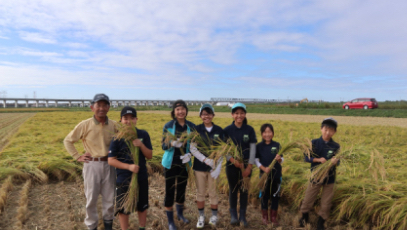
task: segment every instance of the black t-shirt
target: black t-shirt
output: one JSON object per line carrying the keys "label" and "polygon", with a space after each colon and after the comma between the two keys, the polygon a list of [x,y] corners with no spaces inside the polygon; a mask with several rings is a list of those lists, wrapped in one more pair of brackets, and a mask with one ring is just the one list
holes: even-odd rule
{"label": "black t-shirt", "polygon": [[[110,145],[108,157],[116,157],[116,159],[124,163],[130,164],[134,164],[130,151],[126,143],[123,139],[118,140],[112,140]],[[140,180],[147,179],[148,177],[146,165],[146,160],[144,154],[139,150],[139,167],[138,179]],[[116,168],[117,177],[116,184],[129,183],[131,180],[132,172],[128,170],[124,169],[120,169]],[[152,150],[151,140],[149,134],[144,130],[137,129],[137,133],[138,139],[140,139],[147,148]]]}
{"label": "black t-shirt", "polygon": [[[230,138],[233,142],[240,150],[243,156],[243,158],[246,162],[249,160],[250,154],[250,144],[253,143],[257,143],[257,140],[256,135],[254,129],[250,126],[246,124],[243,124],[239,129],[233,122],[231,125],[227,126],[224,130],[225,134],[225,138],[228,139]],[[230,160],[227,164],[231,164]]]}
{"label": "black t-shirt", "polygon": [[[277,142],[273,141],[270,142],[272,143],[267,144],[263,141],[259,143],[258,143],[256,147],[256,158],[259,158],[260,163],[265,167],[268,167],[272,162],[280,150],[281,149],[281,145]],[[278,177],[281,177],[282,173],[282,168],[280,164],[277,161],[272,170],[272,174]],[[264,171],[260,169],[261,173]]]}
{"label": "black t-shirt", "polygon": [[[216,140],[224,140],[224,132],[222,128],[218,126],[213,124],[211,132],[208,132],[204,124],[199,124],[201,125],[196,126],[196,130],[204,140],[207,147],[208,146],[215,146],[219,144]],[[211,169],[212,168],[197,159],[194,159],[193,168],[193,170],[200,171],[210,171]],[[200,150],[201,153],[207,156],[209,156],[210,153],[203,152]]]}

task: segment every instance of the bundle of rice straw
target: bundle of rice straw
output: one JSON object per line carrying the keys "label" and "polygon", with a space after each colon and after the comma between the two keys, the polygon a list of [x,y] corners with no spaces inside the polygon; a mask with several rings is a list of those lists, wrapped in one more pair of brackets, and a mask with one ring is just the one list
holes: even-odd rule
{"label": "bundle of rice straw", "polygon": [[[386,176],[386,170],[384,166],[384,158],[377,149],[371,150],[369,166],[366,169],[376,182],[377,182],[380,175],[381,180],[385,180]],[[328,159],[325,163],[319,165],[314,169],[310,175],[310,180],[317,182],[322,182],[325,178],[329,176],[329,173],[332,168],[337,166],[336,164],[332,164],[332,159]],[[348,160],[352,159],[353,155],[353,148],[344,151],[338,150],[334,156],[339,160],[344,163]]]}
{"label": "bundle of rice straw", "polygon": [[[235,145],[233,141],[229,139],[225,142],[221,140],[218,140],[216,145],[211,147],[211,153],[208,158],[212,159],[214,160],[215,168],[219,165],[215,164],[218,164],[222,162],[218,160],[223,157],[230,156],[234,158],[237,161],[242,164],[244,164],[244,161],[241,148]],[[249,191],[250,187],[250,177],[244,177],[241,182],[242,184],[241,186],[243,191]],[[245,169],[246,168],[242,168],[240,173],[243,173]],[[198,136],[195,140],[199,139]]]}
{"label": "bundle of rice straw", "polygon": [[231,146],[227,145],[226,144],[226,143],[219,139],[211,141],[207,141],[211,139],[208,136],[205,138],[198,134],[191,140],[196,144],[196,148],[209,159],[213,160],[214,166],[213,168],[217,168],[222,162],[221,160],[224,156],[227,151],[228,151],[227,148]]}
{"label": "bundle of rice straw", "polygon": [[[178,136],[169,132],[165,132],[163,138],[163,143],[168,146],[171,146],[171,142],[174,141],[179,141],[183,143],[182,147],[183,146],[184,148],[187,144],[187,142],[193,139],[197,136],[199,136],[199,135],[195,130],[194,132],[190,132],[189,134],[186,132],[181,133],[180,137],[176,137]],[[184,155],[183,151],[183,148],[180,148],[181,151]]]}
{"label": "bundle of rice straw", "polygon": [[[188,141],[189,141],[193,140],[196,136],[200,136],[199,135],[195,130],[194,132],[190,132],[189,135],[187,132],[183,132],[180,137],[178,137],[170,132],[166,132],[164,133],[163,142],[165,145],[170,146],[172,141],[179,141],[183,143],[181,148],[179,148],[182,156],[186,155],[183,148],[187,146]],[[190,188],[195,188],[195,177],[194,173],[192,169],[192,165],[188,162],[189,163],[185,163],[185,165],[187,169],[188,174],[187,183]]]}
{"label": "bundle of rice straw", "polygon": [[[139,148],[133,145],[133,140],[137,139],[137,131],[136,126],[132,123],[129,125],[125,125],[120,123],[117,127],[118,131],[114,137],[115,140],[119,139],[123,139],[128,147],[130,151],[131,156],[135,165],[139,165]],[[139,192],[138,185],[138,173],[132,173],[132,176],[128,191],[122,199],[124,200],[121,208],[124,208],[125,212],[133,212],[137,211],[137,204],[139,197],[138,190]]]}
{"label": "bundle of rice straw", "polygon": [[[310,139],[300,139],[302,140],[297,140],[289,143],[283,146],[277,154],[281,155],[285,155],[290,154],[293,149],[299,149],[302,153],[300,154],[304,154],[310,157],[311,155],[312,144]],[[264,191],[267,181],[268,177],[272,170],[271,169],[269,173],[263,173],[257,185],[257,188],[261,190],[259,191]],[[273,169],[273,168],[277,161],[275,158],[268,167],[268,168]],[[272,180],[274,179],[273,177]]]}

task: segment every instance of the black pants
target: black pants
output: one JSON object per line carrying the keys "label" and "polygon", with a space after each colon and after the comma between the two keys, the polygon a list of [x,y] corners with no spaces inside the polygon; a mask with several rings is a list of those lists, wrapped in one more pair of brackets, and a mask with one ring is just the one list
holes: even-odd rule
{"label": "black pants", "polygon": [[281,177],[280,176],[276,176],[275,173],[270,173],[267,181],[266,184],[264,191],[262,192],[261,205],[262,210],[268,210],[268,205],[270,199],[271,201],[271,209],[277,211],[280,194]]}
{"label": "black pants", "polygon": [[174,203],[175,189],[176,191],[176,195],[175,202],[180,204],[184,203],[185,199],[185,194],[187,183],[188,177],[188,173],[185,165],[172,165],[170,169],[166,169],[164,170],[165,180],[166,178],[165,187],[165,198],[164,203],[165,207],[172,207]]}
{"label": "black pants", "polygon": [[237,209],[237,202],[238,192],[240,192],[240,209],[245,209],[247,208],[248,198],[248,191],[243,191],[242,186],[242,182],[243,178],[242,176],[242,172],[240,168],[237,168],[233,165],[227,165],[226,168],[226,173],[229,185],[229,199],[230,209]]}

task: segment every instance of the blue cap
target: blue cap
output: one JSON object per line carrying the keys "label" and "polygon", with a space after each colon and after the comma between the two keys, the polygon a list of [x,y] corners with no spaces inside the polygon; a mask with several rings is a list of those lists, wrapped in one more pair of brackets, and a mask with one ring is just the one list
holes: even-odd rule
{"label": "blue cap", "polygon": [[246,107],[243,103],[237,102],[239,103],[235,103],[232,107],[232,112],[234,109],[241,108],[246,112]]}
{"label": "blue cap", "polygon": [[206,108],[209,108],[214,114],[215,111],[211,104],[203,104],[200,109],[199,113],[201,116],[201,112]]}

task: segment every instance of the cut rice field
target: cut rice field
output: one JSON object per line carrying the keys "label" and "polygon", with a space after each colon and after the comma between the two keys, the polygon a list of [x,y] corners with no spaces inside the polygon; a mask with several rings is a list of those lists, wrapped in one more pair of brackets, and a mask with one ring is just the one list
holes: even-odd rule
{"label": "cut rice field", "polygon": [[[407,229],[407,159],[406,148],[407,128],[374,124],[361,126],[342,124],[339,119],[338,131],[334,137],[335,142],[340,143],[344,156],[337,170],[337,181],[331,217],[328,222],[329,229]],[[37,114],[26,121],[13,136],[0,154],[0,205],[5,192],[7,194],[0,216],[5,214],[13,201],[17,207],[23,193],[16,190],[21,190],[24,182],[32,180],[31,188],[37,191],[46,186],[50,186],[58,180],[80,187],[82,165],[73,160],[63,147],[63,139],[79,122],[92,116],[92,112],[45,112]],[[286,155],[283,165],[282,204],[279,215],[282,230],[298,228],[297,213],[310,175],[309,164],[304,162],[302,153],[294,149],[292,153]],[[258,119],[249,116],[249,123],[256,131],[258,140],[260,140],[260,126],[267,122],[273,124],[275,132],[274,140],[284,145],[296,140],[307,138],[311,139],[320,137],[320,122],[300,122],[271,119]],[[163,153],[161,149],[162,127],[170,118],[170,114],[156,114],[145,112],[139,113],[138,128],[147,130],[151,137],[153,148],[153,159],[148,162],[158,179],[162,181],[160,161]],[[259,206],[257,183],[260,177],[256,167],[251,180],[251,200],[249,222],[252,226],[248,229],[267,229],[260,225],[261,217]],[[166,229],[163,207],[163,191],[151,192],[150,205],[157,210],[152,214],[154,221],[148,221],[150,229]],[[66,219],[72,222],[70,229],[82,229],[85,202],[81,204],[71,203],[72,208],[65,213]],[[34,223],[37,219],[30,209],[35,205],[29,202],[27,214],[13,222],[13,226],[24,227],[21,229],[33,229]],[[193,228],[196,216],[194,198],[195,191],[189,191],[187,200],[192,223],[184,228]],[[223,169],[218,182],[219,193],[226,194],[229,188]],[[225,222],[222,229],[234,229],[228,227],[227,197],[221,195],[225,203],[221,215]],[[232,122],[231,118],[215,116],[214,122],[224,128]],[[200,118],[192,113],[187,119],[197,124],[201,123]],[[40,209],[46,214],[47,200],[39,200],[35,202],[43,202]],[[119,120],[119,112],[109,112],[110,119]],[[76,143],[78,150],[83,153],[82,143]],[[4,222],[0,221],[0,229],[14,229],[4,227]],[[33,192],[28,192],[29,196],[35,196]],[[70,199],[63,198],[66,204]],[[23,220],[23,225],[16,223]],[[59,208],[66,210],[65,205]],[[10,184],[11,176],[14,184]],[[48,211],[50,205],[48,200]],[[81,190],[77,189],[78,194]]]}
{"label": "cut rice field", "polygon": [[12,113],[6,114],[8,113],[0,113],[0,152],[2,149],[7,143],[8,138],[11,137],[21,124],[29,118],[36,114],[34,113]]}

